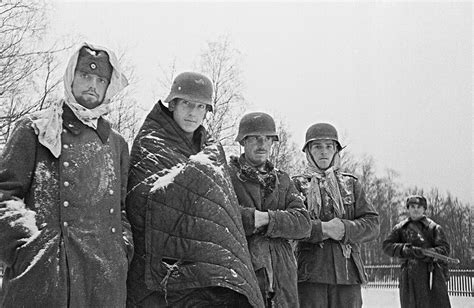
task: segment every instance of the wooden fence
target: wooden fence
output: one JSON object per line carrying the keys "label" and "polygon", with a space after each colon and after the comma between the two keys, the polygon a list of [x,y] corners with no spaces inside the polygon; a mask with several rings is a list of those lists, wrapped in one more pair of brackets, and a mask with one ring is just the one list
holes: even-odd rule
{"label": "wooden fence", "polygon": [[[366,287],[369,288],[379,288],[383,289],[388,288],[398,288],[398,281],[400,270],[400,265],[394,264],[389,265],[367,265],[365,266],[369,279],[369,281]],[[450,269],[450,278],[448,284],[448,293],[452,296],[457,296],[474,297],[474,269]],[[1,295],[1,278],[3,275],[3,268],[0,263],[0,297]]]}
{"label": "wooden fence", "polygon": [[[398,281],[400,270],[400,265],[396,264],[389,265],[366,265],[365,267],[369,277],[369,281],[366,287],[371,288],[398,288]],[[459,296],[474,297],[474,269],[449,269],[450,277],[448,284],[448,294],[454,296]]]}

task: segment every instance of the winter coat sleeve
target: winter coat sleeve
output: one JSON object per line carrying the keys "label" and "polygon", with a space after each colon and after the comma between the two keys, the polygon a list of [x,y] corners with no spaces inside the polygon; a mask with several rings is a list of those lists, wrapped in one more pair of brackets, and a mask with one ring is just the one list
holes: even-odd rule
{"label": "winter coat sleeve", "polygon": [[280,186],[287,187],[284,196],[285,210],[268,210],[269,218],[269,222],[266,234],[266,236],[273,238],[300,239],[308,237],[311,231],[311,224],[308,212],[305,208],[302,199],[299,195],[294,185],[287,174],[282,174]]}
{"label": "winter coat sleeve", "polygon": [[128,148],[128,144],[122,138],[122,144],[120,158],[121,180],[121,204],[122,226],[122,231],[124,242],[126,249],[128,262],[131,263],[133,256],[134,250],[131,226],[127,217],[125,201],[127,192],[127,188],[128,172],[129,167],[130,159]]}
{"label": "winter coat sleeve", "polygon": [[448,256],[450,252],[450,246],[446,239],[445,233],[440,225],[436,224],[436,225],[433,229],[433,245],[432,249],[437,253]]}
{"label": "winter coat sleeve", "polygon": [[400,224],[397,224],[392,230],[384,241],[383,240],[382,246],[384,253],[392,257],[404,258],[403,257],[403,247],[407,244],[403,242],[401,238],[400,231]]}
{"label": "winter coat sleeve", "polygon": [[355,200],[354,214],[352,219],[351,215],[346,219],[342,219],[345,229],[345,234],[342,240],[343,244],[361,243],[373,240],[378,236],[380,231],[379,216],[371,204],[367,201],[364,190],[359,182],[355,179],[353,188]]}
{"label": "winter coat sleeve", "polygon": [[[23,120],[18,123],[5,147],[0,160],[0,260],[4,262],[9,267],[14,261],[16,249],[28,241],[28,240],[36,230],[34,218],[34,212],[24,208],[24,203],[18,199],[23,199],[28,191],[30,185],[35,164],[37,138],[28,120]],[[16,200],[15,204],[21,206],[12,206],[12,200]]]}
{"label": "winter coat sleeve", "polygon": [[256,232],[255,223],[255,208],[251,208],[240,206],[239,205],[243,224],[244,230],[246,236],[249,236]]}

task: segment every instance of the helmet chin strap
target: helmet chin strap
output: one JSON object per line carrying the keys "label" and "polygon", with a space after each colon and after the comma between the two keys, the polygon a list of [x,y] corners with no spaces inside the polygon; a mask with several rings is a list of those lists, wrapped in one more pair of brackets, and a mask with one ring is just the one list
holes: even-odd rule
{"label": "helmet chin strap", "polygon": [[312,161],[315,165],[316,166],[321,170],[324,171],[328,169],[333,165],[334,161],[334,159],[336,155],[339,152],[335,152],[329,165],[328,168],[322,169],[324,168],[322,168],[317,164],[315,159],[314,158],[314,157],[311,152],[312,151],[309,151],[309,155]]}

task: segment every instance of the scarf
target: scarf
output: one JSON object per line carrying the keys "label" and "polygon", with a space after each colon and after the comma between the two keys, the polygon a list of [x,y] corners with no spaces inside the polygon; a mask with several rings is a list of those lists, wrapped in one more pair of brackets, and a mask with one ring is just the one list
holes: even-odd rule
{"label": "scarf", "polygon": [[262,186],[264,193],[264,197],[269,196],[274,190],[276,186],[276,180],[277,176],[273,164],[267,160],[265,163],[265,168],[266,172],[262,172],[258,170],[254,167],[249,164],[245,158],[245,154],[241,154],[240,158],[233,157],[235,163],[239,168],[237,173],[237,177],[244,182],[251,182],[260,184]]}
{"label": "scarf", "polygon": [[321,170],[315,163],[309,151],[306,151],[306,155],[308,163],[304,173],[305,176],[311,178],[308,190],[308,210],[312,216],[319,218],[322,205],[321,191],[324,190],[329,197],[334,201],[334,205],[335,217],[342,218],[345,213],[341,194],[339,188],[337,178],[340,167],[340,157],[339,153],[335,153],[331,167],[326,170]]}
{"label": "scarf", "polygon": [[[40,143],[50,150],[57,159],[61,153],[62,112],[64,103],[70,107],[77,118],[83,123],[91,128],[96,129],[99,118],[109,113],[111,100],[114,96],[128,85],[128,80],[119,68],[118,61],[114,53],[103,47],[97,46],[86,43],[82,43],[70,59],[64,77],[64,90],[65,98],[53,104],[49,107],[43,110],[38,111],[30,115],[35,133],[38,135],[38,139]],[[102,103],[98,106],[92,109],[85,108],[76,101],[72,92],[72,86],[76,64],[78,59],[79,51],[84,45],[92,49],[106,51],[109,56],[109,60],[113,68],[111,79]]]}

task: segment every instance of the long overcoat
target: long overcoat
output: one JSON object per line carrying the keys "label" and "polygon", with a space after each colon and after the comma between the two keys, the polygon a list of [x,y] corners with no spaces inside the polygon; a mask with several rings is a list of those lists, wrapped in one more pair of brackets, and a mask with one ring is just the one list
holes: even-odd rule
{"label": "long overcoat", "polygon": [[[403,246],[407,244],[424,248],[431,249],[443,255],[449,255],[450,247],[443,230],[440,225],[426,217],[424,217],[418,221],[413,221],[409,218],[402,221],[395,226],[383,243],[383,249],[385,253],[393,257],[401,258],[401,268],[399,286],[399,293],[402,308],[425,308],[432,307],[443,308],[450,307],[450,304],[447,287],[447,265],[439,261],[435,261],[431,258],[418,259],[412,258],[406,258],[403,252]],[[411,224],[416,224],[417,228],[410,227]]]}
{"label": "long overcoat", "polygon": [[112,129],[107,121],[100,117],[96,131],[79,121],[68,107],[64,107],[63,116],[62,150],[59,158],[55,158],[47,148],[40,144],[28,118],[19,122],[5,148],[0,161],[0,201],[11,200],[15,198],[24,199],[24,208],[8,206],[4,202],[0,208],[0,260],[6,264],[3,283],[3,307],[124,307],[126,297],[127,252],[133,252],[130,227],[124,213],[127,175],[129,159],[128,148],[124,139]]}

